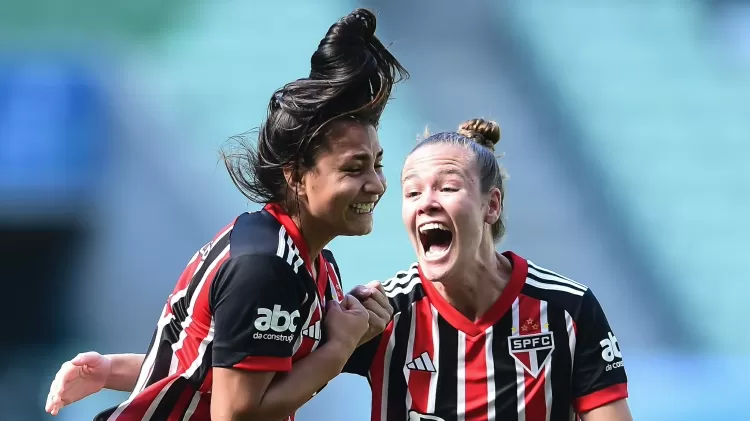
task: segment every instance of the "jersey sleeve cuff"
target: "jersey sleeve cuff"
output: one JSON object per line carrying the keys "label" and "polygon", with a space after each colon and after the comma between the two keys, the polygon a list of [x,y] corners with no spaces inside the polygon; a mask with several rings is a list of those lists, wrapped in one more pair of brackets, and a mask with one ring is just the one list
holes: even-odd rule
{"label": "jersey sleeve cuff", "polygon": [[628,397],[627,383],[619,383],[621,384],[616,384],[575,399],[573,405],[577,413],[580,414],[585,413],[597,408],[618,400],[624,399]]}
{"label": "jersey sleeve cuff", "polygon": [[270,357],[248,356],[239,362],[233,365],[233,368],[249,371],[280,372],[287,372],[292,370],[292,359],[288,357]]}

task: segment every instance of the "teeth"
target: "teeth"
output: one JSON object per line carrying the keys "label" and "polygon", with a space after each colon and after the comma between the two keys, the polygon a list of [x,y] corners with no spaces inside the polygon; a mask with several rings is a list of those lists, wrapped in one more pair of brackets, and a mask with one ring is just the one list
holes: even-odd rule
{"label": "teeth", "polygon": [[450,231],[448,227],[440,223],[427,223],[418,228],[420,233],[424,233],[429,230],[433,229],[437,229],[441,230]]}
{"label": "teeth", "polygon": [[350,206],[354,211],[356,213],[360,214],[364,214],[371,213],[375,206],[375,202],[370,202],[372,203],[361,203],[350,205]]}

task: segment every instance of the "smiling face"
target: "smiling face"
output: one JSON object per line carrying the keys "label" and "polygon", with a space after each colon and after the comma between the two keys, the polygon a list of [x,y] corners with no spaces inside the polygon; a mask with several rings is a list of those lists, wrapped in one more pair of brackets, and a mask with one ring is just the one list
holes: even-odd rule
{"label": "smiling face", "polygon": [[402,174],[403,194],[402,217],[416,252],[421,270],[429,280],[438,281],[457,273],[476,259],[481,245],[488,242],[494,248],[490,225],[498,220],[501,210],[499,189],[493,188],[487,193],[481,192],[478,174],[472,153],[464,146],[445,143],[436,143],[419,147],[408,157]]}
{"label": "smiling face", "polygon": [[304,204],[305,210],[314,222],[314,226],[306,229],[314,230],[324,236],[332,238],[338,235],[356,236],[371,233],[373,226],[373,210],[386,190],[386,181],[382,171],[382,159],[383,153],[376,130],[371,126],[352,121],[337,122],[329,137],[327,147],[321,150],[317,156],[314,167],[304,173],[301,180],[300,197]]}

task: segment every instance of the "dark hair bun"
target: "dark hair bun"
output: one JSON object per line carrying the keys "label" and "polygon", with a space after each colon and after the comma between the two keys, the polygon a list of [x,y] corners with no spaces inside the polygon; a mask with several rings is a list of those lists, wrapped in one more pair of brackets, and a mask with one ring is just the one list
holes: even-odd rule
{"label": "dark hair bun", "polygon": [[342,66],[349,68],[369,65],[371,69],[375,66],[374,59],[368,46],[375,39],[376,18],[373,13],[365,9],[357,9],[331,26],[311,58],[311,66],[310,79],[319,80],[335,80],[341,77]]}
{"label": "dark hair bun", "polygon": [[369,10],[360,8],[353,11],[331,26],[311,58],[310,82],[317,83],[324,92],[316,92],[325,104],[325,114],[329,119],[343,114],[356,114],[363,112],[370,117],[375,117],[373,124],[377,124],[381,113],[390,96],[393,85],[399,81],[408,77],[408,73],[375,35],[376,25],[376,15]]}
{"label": "dark hair bun", "polygon": [[501,131],[500,127],[495,121],[480,119],[472,119],[462,123],[456,132],[473,140],[477,143],[493,151],[501,136]]}

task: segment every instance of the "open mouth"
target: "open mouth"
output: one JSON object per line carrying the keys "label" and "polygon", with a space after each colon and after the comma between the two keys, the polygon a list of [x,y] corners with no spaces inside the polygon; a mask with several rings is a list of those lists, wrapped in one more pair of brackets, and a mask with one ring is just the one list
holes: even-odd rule
{"label": "open mouth", "polygon": [[428,223],[419,227],[419,238],[423,248],[426,257],[438,257],[444,254],[449,250],[453,237],[451,230],[446,225],[439,223]]}
{"label": "open mouth", "polygon": [[358,214],[371,214],[373,211],[376,204],[375,202],[370,202],[368,203],[361,203],[353,204],[349,206],[350,210],[355,213]]}

